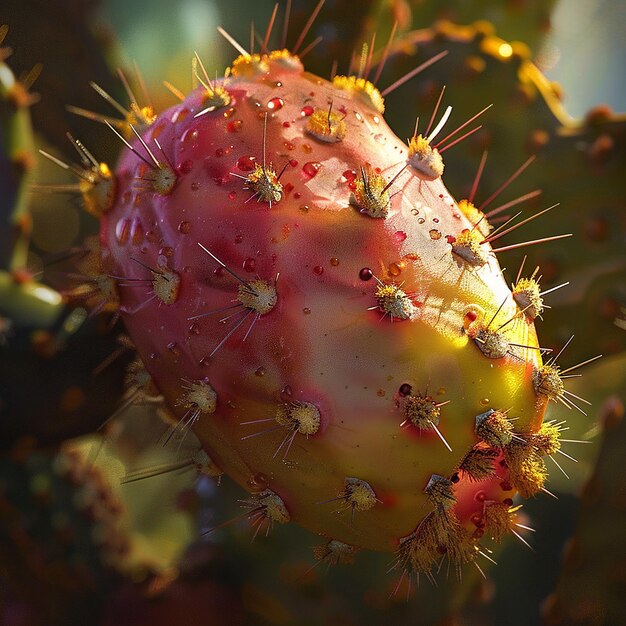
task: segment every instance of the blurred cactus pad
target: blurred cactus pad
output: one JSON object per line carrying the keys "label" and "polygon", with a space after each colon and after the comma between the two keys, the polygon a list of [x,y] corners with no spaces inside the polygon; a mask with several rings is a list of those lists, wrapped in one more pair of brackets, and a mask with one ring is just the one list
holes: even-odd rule
{"label": "blurred cactus pad", "polygon": [[626,385],[626,90],[624,83],[626,2],[562,0],[262,0],[6,0],[0,7],[0,623],[10,626],[238,625],[610,626],[626,623],[623,455]]}

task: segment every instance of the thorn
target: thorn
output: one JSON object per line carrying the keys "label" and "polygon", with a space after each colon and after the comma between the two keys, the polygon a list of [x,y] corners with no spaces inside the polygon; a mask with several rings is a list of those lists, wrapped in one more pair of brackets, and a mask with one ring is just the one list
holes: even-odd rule
{"label": "thorn", "polygon": [[293,54],[296,55],[304,39],[308,33],[319,12],[324,4],[326,0],[319,0],[318,4],[317,4],[299,36],[293,49]]}
{"label": "thorn", "polygon": [[380,78],[385,65],[388,59],[390,48],[398,26],[398,22],[397,19],[394,23],[380,61],[378,65],[377,70],[372,82],[376,84]]}
{"label": "thorn", "polygon": [[[428,135],[433,123],[443,97],[446,88],[445,84],[442,88],[434,109],[430,119],[427,127],[424,133],[424,137]],[[431,137],[429,137],[427,141],[431,141]],[[413,136],[416,136],[415,132]],[[448,107],[450,109],[452,108]]]}
{"label": "thorn", "polygon": [[250,56],[248,52],[226,31],[220,26],[218,26],[217,29],[220,34],[242,55],[246,57]]}
{"label": "thorn", "polygon": [[380,93],[384,97],[391,93],[424,70],[447,55],[449,51],[443,51],[436,55],[415,68],[396,81]]}
{"label": "thorn", "polygon": [[485,212],[485,208],[504,190],[537,158],[533,155],[521,166],[490,196],[483,202],[479,208],[483,212]]}
{"label": "thorn", "polygon": [[495,252],[501,252],[528,246],[547,242],[561,239],[570,237],[574,234],[570,233],[566,234],[534,240],[529,241],[511,245],[496,249],[491,249]]}

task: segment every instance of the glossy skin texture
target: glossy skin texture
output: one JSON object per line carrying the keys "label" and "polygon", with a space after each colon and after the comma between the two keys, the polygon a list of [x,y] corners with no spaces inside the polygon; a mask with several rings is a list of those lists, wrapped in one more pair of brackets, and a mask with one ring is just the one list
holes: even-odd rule
{"label": "glossy skin texture", "polygon": [[[488,262],[477,267],[451,251],[454,238],[471,227],[440,180],[426,180],[409,165],[388,188],[387,217],[371,217],[354,204],[359,178],[381,176],[388,182],[406,165],[407,149],[360,93],[343,92],[321,78],[305,73],[296,59],[265,59],[266,65],[249,63],[223,82],[232,102],[195,118],[204,108],[205,89],[193,91],[184,102],[161,114],[142,136],[159,161],[176,171],[176,186],[166,195],[153,191],[150,167],[126,149],[116,170],[119,188],[116,204],[102,218],[101,237],[104,253],[117,275],[145,282],[121,281],[120,300],[124,320],[153,380],[179,418],[198,414],[194,429],[214,462],[252,494],[269,489],[281,498],[291,520],[328,537],[363,548],[390,551],[414,531],[428,512],[442,505],[423,492],[433,474],[453,479],[454,512],[470,537],[480,538],[475,523],[489,501],[502,502],[513,497],[504,466],[496,462],[497,476],[477,483],[456,468],[476,442],[475,417],[491,408],[509,412],[517,432],[533,432],[541,424],[547,398],[534,392],[531,373],[542,364],[538,350],[509,346],[509,342],[537,347],[534,326],[514,302],[488,243],[480,244]],[[406,421],[403,398],[408,394],[430,396],[440,407],[438,428],[450,451],[432,428],[421,429]],[[260,280],[276,290],[276,302],[259,313],[241,305],[241,283],[229,270],[248,283]],[[189,381],[206,381],[217,395],[216,412],[207,414],[183,399]],[[306,402],[319,410],[319,424],[299,431],[285,426],[285,408]],[[311,134],[308,120],[317,111],[330,110],[328,133],[341,121],[346,131],[336,142]],[[385,307],[376,295],[380,283],[402,288],[407,320]],[[280,188],[280,200],[264,201],[249,176],[257,163]],[[508,349],[503,357],[489,358],[474,340],[483,329],[498,332]],[[346,478],[364,480],[373,490],[376,501],[364,503],[348,492]],[[154,297],[159,272],[165,272],[177,289],[171,298]],[[250,504],[261,525],[272,522],[265,508]],[[137,140],[135,150],[149,158]]]}

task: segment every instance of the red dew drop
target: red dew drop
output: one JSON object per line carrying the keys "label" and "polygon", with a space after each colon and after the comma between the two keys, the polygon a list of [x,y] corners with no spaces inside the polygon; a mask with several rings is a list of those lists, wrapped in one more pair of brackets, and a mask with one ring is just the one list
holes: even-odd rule
{"label": "red dew drop", "polygon": [[407,236],[405,232],[401,231],[396,231],[394,234],[394,239],[398,242],[402,242],[406,240]]}
{"label": "red dew drop", "polygon": [[349,183],[353,182],[356,178],[358,173],[354,170],[350,169],[349,170],[345,170],[342,174],[342,182],[346,182]]}
{"label": "red dew drop", "polygon": [[474,322],[477,318],[477,313],[474,311],[468,311],[465,315],[465,316],[470,322]]}
{"label": "red dew drop", "polygon": [[242,129],[243,122],[240,120],[232,120],[227,123],[226,128],[227,126],[227,131],[231,133],[237,132]]}
{"label": "red dew drop", "polygon": [[230,191],[232,192],[229,192],[228,196],[230,200],[234,200],[236,197],[236,192],[234,191]]}
{"label": "red dew drop", "polygon": [[284,190],[286,194],[288,194],[292,191],[294,187],[292,183],[286,183],[284,186]]}
{"label": "red dew drop", "polygon": [[455,237],[451,235],[447,235],[446,238],[447,243],[452,245],[456,240],[456,238]]}
{"label": "red dew drop", "polygon": [[323,274],[324,270],[325,269],[321,266],[316,266],[313,268],[313,272],[317,275],[320,276]]}
{"label": "red dew drop", "polygon": [[291,126],[290,122],[286,121],[282,123],[283,127],[288,128]]}
{"label": "red dew drop", "polygon": [[130,228],[130,222],[128,218],[123,218],[118,221],[116,225],[115,235],[117,239],[120,244],[125,244],[128,240]]}
{"label": "red dew drop", "polygon": [[295,192],[294,195],[295,200],[300,199],[302,194],[299,192]]}
{"label": "red dew drop", "polygon": [[315,177],[321,167],[321,163],[311,161],[304,164],[302,168],[303,173],[308,177],[311,178]]}
{"label": "red dew drop", "polygon": [[359,278],[364,281],[368,281],[373,277],[373,273],[371,269],[369,268],[362,268],[359,273]]}
{"label": "red dew drop", "polygon": [[194,323],[190,325],[188,330],[189,334],[198,335],[201,333],[200,328],[198,324]]}
{"label": "red dew drop", "polygon": [[159,249],[159,255],[166,256],[164,257],[171,258],[174,254],[174,249],[169,246],[165,246]]}
{"label": "red dew drop", "polygon": [[290,166],[293,168],[294,168],[298,165],[298,161],[295,159],[291,159],[289,162]]}
{"label": "red dew drop", "polygon": [[256,262],[254,258],[248,257],[243,263],[243,269],[246,271],[251,273],[255,271],[256,267]]}
{"label": "red dew drop", "polygon": [[513,488],[509,482],[507,481],[503,481],[500,483],[500,487],[501,487],[503,491],[511,491]]}
{"label": "red dew drop", "polygon": [[183,174],[187,174],[191,172],[193,167],[193,161],[191,160],[184,160],[179,167],[179,171]]}
{"label": "red dew drop", "polygon": [[267,104],[267,108],[271,110],[277,110],[281,109],[284,105],[284,100],[278,97],[273,97]]}
{"label": "red dew drop", "polygon": [[503,504],[508,505],[506,506],[511,506],[513,505],[513,501],[511,498],[507,498],[503,500]]}
{"label": "red dew drop", "polygon": [[239,158],[237,162],[237,166],[239,170],[246,172],[252,171],[254,168],[257,159],[253,156],[247,156],[247,155]]}
{"label": "red dew drop", "polygon": [[290,401],[292,400],[293,392],[292,388],[288,385],[286,385],[281,389],[280,393],[280,397],[281,401],[286,402]]}
{"label": "red dew drop", "polygon": [[302,108],[301,114],[303,117],[312,115],[314,111],[314,109],[311,105],[307,105]]}
{"label": "red dew drop", "polygon": [[483,502],[486,500],[487,496],[485,492],[483,491],[478,491],[475,495],[475,499],[479,502]]}
{"label": "red dew drop", "polygon": [[433,218],[433,222],[435,223],[439,223],[439,218],[435,218],[437,217]]}
{"label": "red dew drop", "polygon": [[334,257],[330,259],[330,262],[331,266],[336,267],[339,265],[339,259],[335,257]]}
{"label": "red dew drop", "polygon": [[243,235],[241,234],[237,234],[234,240],[237,245],[243,241]]}

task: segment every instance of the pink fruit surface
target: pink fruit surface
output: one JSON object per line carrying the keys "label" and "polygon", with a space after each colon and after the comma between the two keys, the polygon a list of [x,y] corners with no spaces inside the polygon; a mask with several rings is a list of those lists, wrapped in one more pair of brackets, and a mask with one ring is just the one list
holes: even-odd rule
{"label": "pink fruit surface", "polygon": [[371,84],[348,79],[331,82],[305,72],[297,57],[279,52],[238,58],[225,79],[197,89],[136,136],[116,167],[116,202],[100,219],[104,263],[117,278],[121,314],[150,375],[185,430],[190,424],[214,463],[252,494],[246,504],[256,529],[291,520],[335,541],[366,549],[399,552],[406,569],[425,572],[444,555],[459,564],[475,559],[482,533],[499,537],[516,519],[511,499],[522,486],[528,495],[542,489],[545,471],[541,455],[554,453],[533,440],[550,398],[533,384],[542,364],[533,322],[514,300],[486,237],[463,215],[437,173],[440,153],[414,138],[408,147],[393,134],[382,117],[382,99]]}

